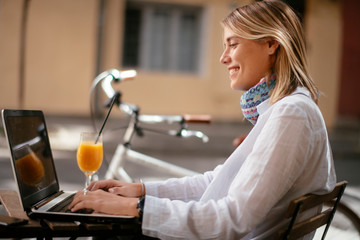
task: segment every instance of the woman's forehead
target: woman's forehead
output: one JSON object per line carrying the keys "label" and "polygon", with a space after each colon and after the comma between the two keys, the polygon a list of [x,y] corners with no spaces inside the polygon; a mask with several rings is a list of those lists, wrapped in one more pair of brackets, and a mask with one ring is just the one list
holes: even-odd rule
{"label": "woman's forehead", "polygon": [[224,42],[227,42],[231,40],[232,39],[236,38],[240,38],[240,36],[239,36],[233,32],[230,28],[224,28],[223,37]]}

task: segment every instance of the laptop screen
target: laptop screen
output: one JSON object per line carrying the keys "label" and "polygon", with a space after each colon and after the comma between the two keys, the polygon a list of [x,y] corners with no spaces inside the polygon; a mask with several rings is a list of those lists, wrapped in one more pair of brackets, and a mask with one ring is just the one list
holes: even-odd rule
{"label": "laptop screen", "polygon": [[36,203],[48,196],[57,192],[59,188],[54,164],[44,117],[42,111],[22,110],[3,110],[3,120],[5,131],[7,137],[11,155],[11,162],[17,183],[22,203],[25,210],[30,209]]}

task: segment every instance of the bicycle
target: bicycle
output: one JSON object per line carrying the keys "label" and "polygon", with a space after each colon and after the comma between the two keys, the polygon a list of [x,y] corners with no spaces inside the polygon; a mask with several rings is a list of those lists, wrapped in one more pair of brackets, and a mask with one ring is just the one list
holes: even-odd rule
{"label": "bicycle", "polygon": [[[135,78],[136,74],[135,70],[120,71],[116,69],[110,69],[98,75],[94,80],[91,88],[90,99],[90,106],[93,91],[100,82],[102,89],[108,98],[108,100],[105,105],[109,108],[107,115],[104,122],[105,123],[112,109],[113,105],[117,105],[118,108],[130,118],[124,134],[122,143],[118,144],[114,154],[106,171],[105,178],[108,179],[113,178],[129,182],[134,182],[134,180],[124,168],[125,161],[129,161],[134,163],[141,164],[146,167],[152,167],[166,172],[176,177],[191,176],[199,173],[159,159],[139,152],[131,149],[131,142],[134,136],[143,136],[143,131],[151,131],[151,129],[146,129],[140,126],[139,123],[150,124],[156,124],[161,123],[172,124],[177,123],[181,127],[177,130],[169,130],[165,132],[160,132],[172,136],[186,138],[195,137],[200,139],[205,143],[210,139],[202,131],[187,130],[187,123],[210,123],[210,116],[206,115],[156,115],[140,114],[140,110],[139,106],[121,101],[121,92],[113,90],[112,83],[116,83]],[[93,116],[92,106],[90,108]]]}

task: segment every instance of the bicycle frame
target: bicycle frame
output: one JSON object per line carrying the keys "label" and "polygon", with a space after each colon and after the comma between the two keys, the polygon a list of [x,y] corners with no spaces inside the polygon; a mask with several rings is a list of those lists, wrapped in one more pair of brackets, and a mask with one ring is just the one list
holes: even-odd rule
{"label": "bicycle frame", "polygon": [[198,174],[198,173],[158,159],[141,153],[130,149],[130,145],[129,143],[135,131],[134,124],[130,123],[125,133],[124,138],[124,143],[118,145],[106,173],[105,178],[114,178],[129,182],[133,182],[133,180],[128,174],[124,168],[124,162],[125,160],[133,162],[148,167],[152,167],[157,169],[162,170],[179,177],[193,175]]}
{"label": "bicycle frame", "polygon": [[[105,175],[106,179],[114,178],[128,182],[132,182],[134,181],[130,175],[126,171],[124,167],[125,161],[129,161],[149,167],[164,171],[177,177],[190,176],[198,174],[197,172],[178,166],[130,149],[132,137],[138,132],[138,122],[150,124],[157,123],[179,123],[181,127],[179,131],[171,130],[166,134],[173,136],[188,138],[189,137],[196,137],[202,139],[204,143],[208,141],[208,137],[200,131],[186,130],[186,123],[209,123],[210,119],[209,116],[199,115],[201,116],[193,116],[189,115],[181,116],[175,115],[171,116],[163,115],[147,115],[139,114],[140,110],[138,106],[125,103],[118,100],[117,102],[120,110],[121,110],[131,117],[123,138],[123,143],[118,144]],[[115,69],[112,69],[100,74],[94,81],[94,86],[100,82],[105,93],[110,98],[114,98],[121,95],[113,89],[111,83],[114,81],[122,81],[128,78],[134,78],[137,73],[133,70],[121,72]]]}

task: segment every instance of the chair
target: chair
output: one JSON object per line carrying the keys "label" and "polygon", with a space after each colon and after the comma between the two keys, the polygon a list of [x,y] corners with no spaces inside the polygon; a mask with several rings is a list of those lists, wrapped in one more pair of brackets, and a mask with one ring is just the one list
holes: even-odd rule
{"label": "chair", "polygon": [[[343,181],[338,183],[337,183],[333,191],[324,195],[307,194],[296,199],[290,202],[290,203],[285,216],[287,219],[291,219],[289,225],[278,231],[277,234],[276,239],[296,239],[314,231],[318,228],[326,224],[326,226],[322,236],[324,240],[334,215],[339,202],[347,184],[347,181]],[[324,205],[322,211],[314,216],[297,223],[295,222],[299,214],[307,210],[320,205]]]}

